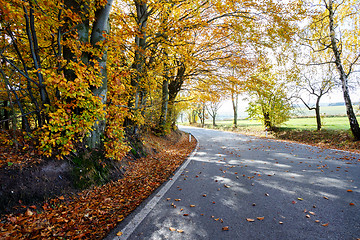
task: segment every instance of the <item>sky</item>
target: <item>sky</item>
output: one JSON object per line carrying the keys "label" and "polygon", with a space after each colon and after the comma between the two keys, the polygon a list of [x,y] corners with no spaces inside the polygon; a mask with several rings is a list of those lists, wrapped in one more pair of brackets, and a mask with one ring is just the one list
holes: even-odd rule
{"label": "sky", "polygon": [[[333,92],[323,96],[320,103],[326,105],[330,103],[344,102],[343,95],[341,89],[337,89],[333,91]],[[232,104],[231,100],[224,100],[218,112],[219,116],[219,119],[224,118],[232,118],[233,115],[233,111]],[[244,96],[239,96],[239,101],[238,114],[239,118],[243,118],[247,117],[247,115],[245,111],[247,107],[248,103],[248,101],[242,99],[246,97]],[[360,102],[360,89],[350,90],[350,95],[352,103],[359,102]],[[298,105],[301,107],[305,107],[305,105],[299,101]]]}

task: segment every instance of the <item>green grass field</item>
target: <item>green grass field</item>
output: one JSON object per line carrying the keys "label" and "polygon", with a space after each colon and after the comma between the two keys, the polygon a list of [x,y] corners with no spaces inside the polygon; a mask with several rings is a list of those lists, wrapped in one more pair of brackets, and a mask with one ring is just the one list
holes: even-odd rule
{"label": "green grass field", "polygon": [[[317,126],[316,125],[316,121],[315,117],[304,117],[302,118],[293,118],[288,121],[284,123],[279,127],[289,129],[308,130],[316,130]],[[349,122],[347,117],[322,117],[323,129],[332,130],[349,130]],[[250,128],[258,130],[262,130],[264,125],[259,121],[254,120],[238,119],[238,127],[241,128],[246,128],[244,129]],[[224,120],[222,121],[217,121],[216,123],[219,127],[230,128],[232,127],[232,120]],[[205,121],[206,125],[210,125],[213,123],[210,121]]]}
{"label": "green grass field", "polygon": [[[346,115],[346,110],[345,106],[321,106],[320,109],[321,115],[330,116],[342,116]],[[297,116],[315,116],[315,112],[316,111],[312,110],[311,111],[306,108],[297,108],[294,110],[294,114]],[[354,108],[356,107],[355,105]]]}
{"label": "green grass field", "polygon": [[[350,129],[348,118],[346,116],[346,111],[345,106],[324,106],[320,108],[322,119],[322,130],[344,130],[346,131]],[[284,130],[317,130],[315,115],[315,111],[310,111],[305,108],[298,108],[294,112],[295,116],[280,126],[278,126]],[[238,128],[245,130],[263,131],[264,127],[260,121],[254,120],[238,119]],[[231,119],[227,120],[220,120],[216,121],[217,127],[215,128],[226,130],[232,128],[233,124]],[[212,121],[209,119],[205,121],[206,127],[212,128]],[[358,104],[353,109],[359,114]],[[360,118],[358,115],[358,120],[360,123]]]}
{"label": "green grass field", "polygon": [[[295,118],[291,119],[283,124],[281,127],[285,128],[307,130],[316,130],[317,126],[316,125],[316,121],[315,117],[311,117],[307,118]],[[349,121],[347,117],[322,117],[322,121],[323,129],[332,130],[347,130],[350,128],[349,123]]]}

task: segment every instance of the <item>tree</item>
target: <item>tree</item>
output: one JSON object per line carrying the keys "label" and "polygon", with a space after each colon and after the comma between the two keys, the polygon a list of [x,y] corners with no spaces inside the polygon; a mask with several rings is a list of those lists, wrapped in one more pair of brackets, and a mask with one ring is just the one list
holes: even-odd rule
{"label": "tree", "polygon": [[280,74],[271,72],[271,68],[267,66],[263,66],[257,74],[252,77],[252,84],[248,86],[252,99],[249,103],[247,110],[249,117],[253,119],[258,119],[262,121],[267,130],[273,130],[282,123],[289,119],[292,108],[292,104],[290,98],[287,94],[286,88],[289,83],[288,81],[279,81],[282,79],[279,78]]}
{"label": "tree", "polygon": [[[304,74],[303,77],[304,82],[307,84],[303,89],[311,95],[316,97],[315,98],[316,102],[314,107],[310,107],[308,103],[300,96],[300,99],[309,110],[314,110],[315,112],[316,119],[317,125],[317,130],[319,131],[322,127],[320,111],[320,103],[321,97],[330,92],[330,91],[334,85],[334,78],[331,70],[330,68],[327,72],[322,69],[321,68],[319,72],[319,67],[315,68],[313,66],[313,71],[310,71],[310,76],[305,76],[308,74]],[[310,67],[305,68],[308,70],[309,68]],[[323,73],[322,75],[318,73]],[[314,78],[316,79],[311,79]]]}
{"label": "tree", "polygon": [[221,102],[221,97],[220,97],[217,95],[216,95],[212,97],[211,98],[207,103],[206,105],[206,109],[209,115],[211,116],[212,120],[213,127],[217,126],[216,125],[216,119],[217,115],[222,103]]}
{"label": "tree", "polygon": [[356,140],[360,140],[360,128],[354,112],[349,92],[349,79],[360,59],[360,54],[358,51],[360,45],[360,41],[358,37],[359,31],[358,25],[359,9],[359,3],[356,1],[344,1],[322,0],[320,5],[316,7],[310,23],[306,33],[310,31],[311,37],[302,36],[302,38],[315,52],[319,52],[326,61],[321,63],[329,63],[334,64],[338,72],[346,108],[346,112],[349,120],[351,130],[355,139]]}

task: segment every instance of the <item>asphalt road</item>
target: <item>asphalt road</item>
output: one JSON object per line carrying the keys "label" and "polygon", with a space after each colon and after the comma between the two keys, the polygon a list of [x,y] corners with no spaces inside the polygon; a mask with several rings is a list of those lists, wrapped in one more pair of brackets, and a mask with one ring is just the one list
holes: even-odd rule
{"label": "asphalt road", "polygon": [[[131,215],[123,221],[107,239],[276,239],[360,239],[360,154],[319,148],[306,145],[264,139],[226,132],[187,127],[181,127],[181,129],[194,135],[199,141],[198,150],[182,167],[175,176],[155,193]],[[115,236],[119,231],[123,236]]]}

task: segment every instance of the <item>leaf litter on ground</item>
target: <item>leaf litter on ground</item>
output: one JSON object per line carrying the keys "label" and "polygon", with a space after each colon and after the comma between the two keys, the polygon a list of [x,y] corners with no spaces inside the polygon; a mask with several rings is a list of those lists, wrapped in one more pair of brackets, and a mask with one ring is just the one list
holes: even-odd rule
{"label": "leaf litter on ground", "polygon": [[184,134],[180,140],[171,141],[154,136],[148,141],[156,141],[163,148],[157,153],[147,157],[138,159],[131,163],[123,178],[119,180],[78,193],[76,196],[55,198],[48,201],[42,206],[42,212],[28,210],[22,214],[10,214],[1,216],[0,223],[0,239],[71,239],[75,238],[88,239],[100,239],[104,237],[120,222],[129,214],[158,187],[169,178],[178,167],[179,167],[196,145],[195,141],[189,143],[187,138]]}

